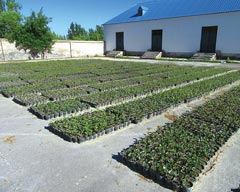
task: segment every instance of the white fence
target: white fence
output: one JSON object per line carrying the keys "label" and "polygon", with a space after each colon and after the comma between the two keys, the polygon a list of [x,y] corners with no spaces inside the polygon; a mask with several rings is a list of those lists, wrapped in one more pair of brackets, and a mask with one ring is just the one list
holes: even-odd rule
{"label": "white fence", "polygon": [[[56,41],[52,48],[52,49],[51,53],[46,54],[46,59],[59,58],[83,57],[90,56],[102,56],[104,53],[104,42],[102,41],[78,41],[58,40],[60,41]],[[0,61],[22,60],[28,60],[30,57],[30,55],[21,50],[21,51],[16,48],[14,43],[10,43],[5,39],[0,39]]]}

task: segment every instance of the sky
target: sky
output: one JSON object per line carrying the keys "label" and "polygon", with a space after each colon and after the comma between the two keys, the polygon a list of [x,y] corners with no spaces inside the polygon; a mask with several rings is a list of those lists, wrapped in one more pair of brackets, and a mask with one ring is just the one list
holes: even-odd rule
{"label": "sky", "polygon": [[42,7],[43,9],[43,14],[48,17],[52,18],[52,21],[49,25],[52,31],[60,35],[66,35],[71,22],[75,22],[79,24],[86,29],[93,28],[97,25],[101,25],[116,16],[130,8],[138,3],[144,2],[147,0],[66,0],[15,0],[22,6],[21,13],[25,16],[30,16],[32,11],[39,12]]}

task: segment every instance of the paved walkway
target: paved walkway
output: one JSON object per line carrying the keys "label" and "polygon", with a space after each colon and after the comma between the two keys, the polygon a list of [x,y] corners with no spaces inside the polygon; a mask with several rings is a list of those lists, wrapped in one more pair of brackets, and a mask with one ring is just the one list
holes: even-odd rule
{"label": "paved walkway", "polygon": [[117,58],[99,57],[94,57],[90,59],[98,59],[107,60],[120,61],[125,62],[123,61],[132,62],[142,62],[156,64],[170,64],[185,65],[202,66],[207,66],[224,67],[229,67],[233,69],[240,69],[240,64],[236,64],[220,63],[197,62],[181,61],[169,61],[159,60],[143,59],[135,58],[137,59]]}
{"label": "paved walkway", "polygon": [[[138,125],[133,125],[130,127],[112,134],[84,144],[67,143],[44,128],[49,122],[40,120],[27,111],[27,109],[14,103],[9,99],[0,96],[0,192],[37,192],[41,191],[45,192],[64,192],[68,191],[75,192],[97,192],[101,191],[106,192],[140,192],[165,192],[170,191],[146,179],[114,160],[113,156],[133,143],[135,139],[143,136],[150,131],[154,131],[156,127],[170,121],[163,115],[152,119]],[[231,192],[231,189],[237,188],[240,183],[240,132],[231,139],[226,148],[220,156],[212,170],[197,183],[194,192]],[[187,110],[189,110],[194,106],[185,104],[169,113],[178,115]],[[193,103],[194,105],[203,103],[204,99]]]}
{"label": "paved walkway", "polygon": [[44,60],[37,59],[37,60],[18,61],[11,61],[3,62],[5,61],[0,61],[0,64],[4,64],[13,62],[15,63],[20,62],[38,62],[56,60],[72,60],[89,59],[93,59],[112,60],[119,61],[138,62],[143,62],[157,64],[170,64],[185,65],[204,66],[210,66],[225,67],[229,67],[235,69],[240,69],[240,63],[238,64],[219,63],[198,62],[182,61],[170,61],[145,59],[133,58],[129,59],[125,58],[118,58],[100,57],[77,57],[75,58],[60,58]]}
{"label": "paved walkway", "polygon": [[[155,127],[159,124],[158,120],[134,127],[129,128],[84,144],[75,144],[64,141],[44,128],[49,122],[38,119],[32,115],[24,108],[17,105],[10,100],[0,96],[0,188],[0,192],[36,192],[40,191],[53,192],[97,192],[101,191],[108,192],[115,192],[130,191],[128,192],[148,191],[155,192],[160,191],[165,192],[169,191],[133,172],[112,158],[113,155],[117,155],[122,149],[127,147],[133,143],[135,138],[139,138],[148,132],[148,127]],[[166,123],[165,119],[162,123]]]}

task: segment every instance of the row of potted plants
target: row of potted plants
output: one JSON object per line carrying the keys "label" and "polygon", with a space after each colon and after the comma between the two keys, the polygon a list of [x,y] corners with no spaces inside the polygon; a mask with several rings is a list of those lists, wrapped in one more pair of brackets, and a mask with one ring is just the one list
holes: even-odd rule
{"label": "row of potted plants", "polygon": [[33,93],[29,93],[31,94],[26,94],[16,95],[13,99],[13,101],[21,105],[26,106],[30,106],[43,103],[49,102],[49,98],[46,97],[41,95],[42,94]]}
{"label": "row of potted plants", "polygon": [[74,74],[60,75],[57,77],[61,80],[72,79],[83,78],[87,78],[96,77],[96,74],[88,73],[72,73]]}
{"label": "row of potted plants", "polygon": [[[126,64],[112,63],[112,64],[100,62],[101,64],[100,66],[93,64],[88,66],[81,64],[79,68],[76,72],[76,64],[67,66],[67,64],[60,64],[53,61],[54,65],[51,65],[52,63],[47,64],[47,69],[45,64],[41,66],[34,64],[31,66],[27,64],[22,65],[22,67],[20,63],[16,68],[13,67],[16,71],[15,72],[21,80],[23,82],[28,83],[31,85],[21,86],[7,87],[3,90],[4,94],[11,97],[17,94],[21,94],[37,92],[54,89],[60,89],[66,87],[73,87],[97,83],[100,81],[104,81],[108,80],[111,81],[116,79],[133,78],[139,78],[143,82],[148,80],[140,76],[141,75],[147,76],[153,74],[155,74],[154,78],[158,78],[156,73],[162,73],[165,71],[171,71],[171,73],[176,74],[178,70],[188,70],[192,67],[183,67],[172,65],[157,65],[128,63]],[[106,73],[101,76],[91,73],[96,70],[103,68]],[[112,69],[116,69],[117,74],[108,75],[114,70]],[[79,75],[80,78],[71,78],[74,77]],[[79,71],[81,70],[88,70],[88,74],[86,71]],[[65,78],[60,78],[65,74]],[[22,68],[16,70],[19,66]],[[148,77],[150,81],[153,78]],[[64,70],[60,69],[64,66]],[[149,70],[144,70],[147,68]],[[48,70],[53,69],[55,70]],[[138,68],[135,67],[138,66]]]}
{"label": "row of potted plants", "polygon": [[131,80],[131,77],[130,79],[126,79],[113,81],[102,83],[98,83],[90,85],[92,87],[99,90],[100,91],[104,91],[120,88],[139,84],[139,82],[135,80]]}
{"label": "row of potted plants", "polygon": [[43,91],[42,94],[43,95],[47,97],[51,100],[53,101],[57,100],[61,100],[70,99],[75,97],[79,97],[85,95],[97,92],[100,90],[86,86],[82,86],[80,87],[76,87],[61,89],[51,90]]}
{"label": "row of potted plants", "polygon": [[[170,107],[179,105],[180,104],[191,100],[197,98],[218,88],[233,82],[240,79],[240,72],[234,72],[236,73],[228,74],[212,79],[206,80],[182,87],[181,87],[141,99],[123,104],[107,108],[100,112],[106,114],[103,116],[101,116],[101,121],[105,122],[113,116],[117,119],[118,117],[122,116],[127,118],[127,121],[131,121],[133,123],[138,123],[144,119],[142,118],[150,118],[155,115],[158,115]],[[71,123],[77,125],[81,124],[82,116],[85,117],[85,115],[81,115],[78,117],[68,118],[63,120],[57,121],[54,124],[55,129],[63,130],[67,127],[71,127]],[[84,120],[85,124],[90,125],[95,124],[93,123],[98,123],[99,119],[96,120],[94,116],[87,115],[87,120]],[[113,127],[104,126],[104,130],[112,128]],[[93,126],[92,129],[96,129]],[[81,129],[77,130],[81,132]]]}
{"label": "row of potted plants", "polygon": [[90,107],[88,104],[80,102],[82,101],[78,99],[80,98],[75,98],[77,99],[72,99],[60,101],[44,103],[45,104],[39,104],[30,108],[30,111],[37,116],[42,119],[48,120],[54,118],[63,116],[69,114],[79,112],[85,110],[86,110]]}
{"label": "row of potted plants", "polygon": [[102,76],[104,75],[122,73],[137,73],[141,75],[146,74],[155,73],[155,71],[159,71],[158,72],[163,70],[166,68],[177,68],[180,66],[174,65],[165,65],[163,64],[159,65],[155,65],[139,62],[127,62],[121,63],[116,61],[112,62],[113,61],[107,61],[109,62],[104,61],[104,64],[98,64],[95,69],[91,69],[92,73]]}
{"label": "row of potted plants", "polygon": [[[69,81],[74,81],[76,86],[79,85],[77,86],[81,85],[77,83],[82,82],[83,82],[83,86],[79,87],[74,87],[67,89],[66,89],[68,85],[67,80],[64,82],[56,81],[56,82],[51,79],[43,81],[41,81],[36,84],[26,84],[26,86],[21,86],[9,87],[9,86],[3,90],[3,94],[8,97],[13,97],[17,95],[18,95],[18,100],[20,99],[19,95],[31,95],[34,97],[34,92],[36,95],[35,99],[40,92],[41,92],[43,96],[47,97],[51,100],[56,100],[68,98],[75,97],[86,94],[93,93],[99,90],[95,89],[97,88],[86,86],[85,83],[96,82],[90,78],[86,78],[88,79],[80,79],[74,80],[70,79]],[[27,101],[23,101],[24,104]],[[21,81],[25,83],[27,82]],[[114,81],[112,81],[113,83],[114,85]],[[103,83],[98,83],[101,84]],[[30,103],[32,102],[27,102]]]}
{"label": "row of potted plants", "polygon": [[[55,76],[56,75],[51,75],[51,77],[46,74],[45,74],[38,72],[37,73],[23,74],[25,75],[21,77],[29,81],[28,84],[24,81],[20,80],[20,81],[24,82],[26,86],[21,86],[7,87],[3,90],[3,94],[8,97],[12,97],[16,95],[20,95],[22,94],[24,95],[28,93],[37,93],[42,92],[42,96],[43,95],[50,98],[56,99],[60,99],[61,97],[61,91],[63,94],[65,99],[67,97],[77,96],[81,95],[81,90],[79,90],[79,95],[76,91],[71,93],[72,90],[76,90],[75,86],[81,86],[81,85],[85,86],[85,85],[90,83],[97,82],[101,79],[101,76],[95,77],[90,76],[92,75],[87,74],[86,78],[75,78],[65,79],[61,81],[58,80]],[[97,91],[92,88],[88,87],[87,93],[91,93]],[[73,86],[74,88],[69,90],[68,90],[64,88],[68,86],[69,87]],[[125,77],[127,75],[123,74],[121,74]],[[144,76],[140,78],[144,79]],[[31,77],[33,79],[28,79]],[[48,79],[44,78],[48,77]],[[51,93],[53,94],[51,97]],[[115,81],[110,81],[113,82]],[[59,96],[56,95],[58,94]]]}
{"label": "row of potted plants", "polygon": [[[240,115],[239,111],[240,101],[239,99],[240,95],[240,87],[234,89],[230,92],[229,93],[222,96],[216,100],[211,100],[213,101],[208,102],[207,108],[204,106],[199,107],[198,110],[191,113],[185,115],[186,117],[198,119],[202,120],[206,122],[209,122],[213,124],[218,126],[219,125],[225,126],[233,129],[237,129],[240,128]],[[210,112],[216,109],[216,113],[212,113]],[[223,107],[223,105],[227,106],[228,107]]]}
{"label": "row of potted plants", "polygon": [[12,97],[16,95],[24,94],[29,93],[37,93],[46,90],[57,89],[66,87],[67,86],[63,83],[59,81],[50,81],[52,82],[45,83],[41,83],[28,85],[18,86],[10,87],[2,89],[2,92],[6,95],[10,95],[8,96]]}
{"label": "row of potted plants", "polygon": [[192,81],[199,80],[203,78],[209,77],[227,72],[225,69],[219,68],[215,68],[210,69],[197,71],[197,70],[191,72],[187,72],[183,74],[179,74],[171,77],[171,78],[160,80],[162,81],[155,81],[144,83],[143,86],[149,87],[149,89],[153,92],[159,91],[159,89],[167,88],[167,87],[175,85],[175,86]]}
{"label": "row of potted plants", "polygon": [[[89,113],[76,117],[72,117],[71,119],[67,119],[61,120],[54,122],[49,125],[49,130],[58,135],[64,139],[70,142],[74,142],[81,143],[90,140],[94,139],[105,134],[108,134],[112,132],[122,128],[129,125],[130,123],[129,118],[123,114],[122,115],[110,113],[107,111],[94,111],[96,112]],[[88,120],[91,119],[91,121]]]}
{"label": "row of potted plants", "polygon": [[1,90],[8,87],[12,87],[25,85],[29,84],[21,80],[16,80],[14,81],[8,81],[0,82],[0,90]]}
{"label": "row of potted plants", "polygon": [[207,77],[209,76],[218,74],[219,70],[209,70],[202,72],[198,72],[186,74],[179,75],[175,77],[162,79],[145,83],[129,87],[125,87],[114,90],[103,92],[101,92],[81,97],[83,101],[84,101],[91,104],[92,106],[97,107],[111,104],[121,102],[121,101],[144,95],[148,94],[155,91],[159,91],[161,89],[170,87],[175,85],[176,86],[186,82],[189,82],[193,80],[199,80],[200,78]]}
{"label": "row of potted plants", "polygon": [[111,107],[108,109],[117,113],[124,113],[131,117],[132,120],[138,123],[143,119],[147,117],[151,117],[152,116],[157,115],[168,108],[172,106],[176,106],[182,103],[187,102],[202,96],[218,88],[226,85],[236,81],[240,79],[240,72],[234,72],[232,73],[223,75],[223,76],[216,77],[212,79],[206,80],[192,84],[177,88],[167,91],[149,96],[145,98],[123,104],[117,106]]}
{"label": "row of potted plants", "polygon": [[[236,117],[232,117],[233,113],[240,110],[240,100],[239,102],[240,87],[232,91],[219,98],[217,98],[212,102],[207,103],[200,108],[201,114],[204,115],[206,111],[213,116],[217,117],[222,115],[223,109],[228,109],[224,115],[228,123],[220,124],[216,124],[215,119],[208,119],[205,122],[205,117],[200,115],[198,120],[194,116],[197,112],[199,116],[199,107],[185,116],[180,118],[171,124],[168,124],[163,127],[158,127],[158,131],[149,134],[144,138],[139,140],[133,145],[126,149],[122,150],[119,155],[121,160],[125,165],[164,186],[177,191],[190,191],[190,190],[194,183],[208,163],[211,158],[216,155],[219,149],[239,128],[239,121],[240,117],[238,113]],[[228,126],[228,124],[233,118],[237,121],[238,119],[238,126]],[[235,100],[234,104],[231,103]]]}
{"label": "row of potted plants", "polygon": [[[42,96],[44,96],[45,97],[40,97],[38,93],[32,94],[25,94],[25,95],[21,97],[19,96],[14,100],[18,103],[21,103],[25,105],[29,105],[34,104],[41,103],[45,100],[45,101],[54,100],[59,100],[70,99],[74,97],[77,97],[85,95],[96,92],[98,90],[87,86],[84,86],[80,87],[68,88],[52,90],[42,91]],[[115,91],[115,94],[117,98],[114,98],[114,92],[110,94],[109,93],[111,92],[101,93],[103,95],[109,95],[109,96],[108,100],[107,97],[106,96],[102,97],[102,98],[106,99],[102,102],[102,106],[104,104],[111,104],[112,101],[118,102],[128,98],[132,98],[138,91],[143,89],[139,87],[136,89],[137,88],[125,89],[129,92],[123,91]],[[122,85],[126,82],[128,82],[127,79],[126,80],[114,81],[112,83],[117,86],[119,83]],[[91,98],[94,100],[98,100],[97,99],[93,97],[97,95],[98,94],[94,94]],[[85,99],[89,96],[85,96],[86,98],[83,97],[82,100],[87,100]],[[29,101],[25,100],[29,97]],[[96,107],[98,105],[91,104]],[[110,103],[106,103],[106,100],[108,101]],[[93,103],[90,101],[88,101],[88,103]],[[121,98],[119,94],[119,93],[121,93]],[[37,101],[37,98],[39,98],[39,101]],[[47,106],[51,104],[46,104],[46,106]],[[123,81],[123,84],[120,83]],[[107,83],[103,83],[101,84],[105,84]],[[131,93],[132,91],[132,94],[128,94]],[[116,82],[116,84],[113,83]],[[110,85],[110,83],[107,84]],[[58,104],[61,105],[61,103]],[[143,78],[145,77],[144,75]],[[131,92],[128,91],[130,90]],[[21,100],[22,97],[22,101]]]}
{"label": "row of potted plants", "polygon": [[[97,88],[101,91],[109,90],[118,88],[125,87],[132,85],[149,82],[154,81],[158,81],[165,77],[171,77],[187,73],[191,73],[197,70],[197,71],[202,72],[202,69],[200,68],[195,68],[187,67],[189,68],[184,67],[186,68],[176,68],[178,69],[172,68],[166,68],[166,70],[164,69],[161,71],[153,71],[156,73],[148,73],[148,71],[144,73],[139,76],[123,79],[121,80],[111,81],[103,83],[100,83],[89,85],[95,88]],[[215,72],[215,68],[210,70],[214,70]],[[138,71],[139,73],[143,71]],[[204,70],[207,70],[205,67]]]}
{"label": "row of potted plants", "polygon": [[[175,106],[185,101],[185,102],[189,101],[210,91],[214,89],[225,85],[233,82],[239,78],[239,72],[233,72],[222,76],[211,79],[206,81],[199,82],[180,88],[178,88],[149,96],[143,99],[139,99],[131,102],[108,108],[112,111],[116,113],[126,113],[126,115],[130,116],[133,122],[137,123],[146,117],[150,118],[152,116],[157,115],[161,113],[171,106]],[[81,96],[74,99],[68,99],[52,103],[52,102],[40,105],[34,108],[34,111],[44,115],[44,116],[48,116],[52,114],[62,112],[62,106],[68,107],[68,113],[71,113],[71,111],[75,111],[75,106],[76,106],[83,102],[90,105],[94,107],[99,107],[105,105],[110,105],[116,102],[120,102],[126,99],[131,99],[135,97],[136,93],[140,94],[140,91],[145,91],[142,87],[138,86],[134,86],[130,88],[120,89],[86,95]],[[54,107],[54,111],[52,111],[53,105]],[[50,109],[51,113],[48,112]]]}

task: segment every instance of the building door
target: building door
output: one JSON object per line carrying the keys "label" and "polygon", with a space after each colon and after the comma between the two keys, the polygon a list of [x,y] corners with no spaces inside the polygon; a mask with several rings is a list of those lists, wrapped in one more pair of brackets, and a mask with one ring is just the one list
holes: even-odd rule
{"label": "building door", "polygon": [[162,51],[162,34],[163,34],[162,30],[152,30],[152,51]]}
{"label": "building door", "polygon": [[213,53],[215,53],[216,49],[217,32],[218,28],[217,26],[212,26],[210,27],[202,27],[202,32],[201,43],[200,52]]}
{"label": "building door", "polygon": [[116,50],[119,51],[124,51],[124,33],[122,32],[117,32],[116,35]]}

